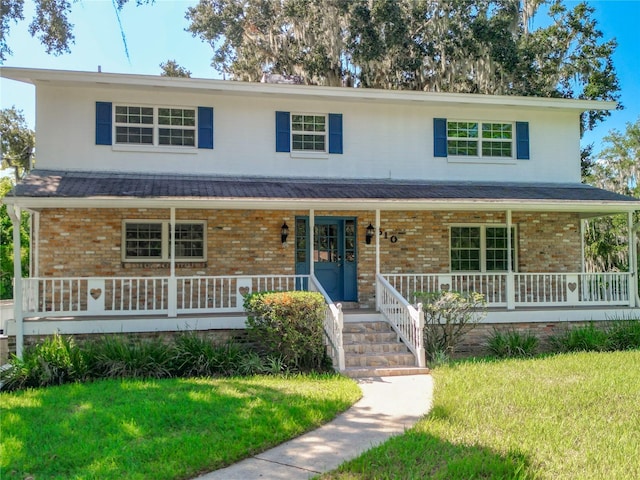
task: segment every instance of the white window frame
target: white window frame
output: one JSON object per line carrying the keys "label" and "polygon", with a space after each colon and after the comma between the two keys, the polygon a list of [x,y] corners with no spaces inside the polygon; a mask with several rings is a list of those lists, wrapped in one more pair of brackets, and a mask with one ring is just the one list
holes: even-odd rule
{"label": "white window frame", "polygon": [[[515,121],[493,120],[457,119],[447,119],[446,123],[447,143],[447,157],[449,162],[456,163],[498,163],[502,164],[507,163],[515,164],[516,160]],[[482,138],[482,128],[483,124],[506,124],[511,125],[511,137],[510,141],[511,147],[511,156],[497,156],[483,155],[482,151],[483,143],[503,142],[507,144],[507,140]],[[478,137],[449,137],[449,123],[475,123],[478,127]],[[458,155],[450,153],[449,148],[449,141],[464,140],[477,141],[477,155]]]}
{"label": "white window frame", "polygon": [[[163,263],[171,261],[170,222],[169,220],[153,219],[126,219],[122,221],[122,233],[121,256],[122,262],[131,263],[156,263],[161,262]],[[161,240],[162,244],[161,251],[161,257],[127,257],[126,248],[126,236],[128,224],[144,224],[142,223],[153,224],[161,224]],[[203,233],[203,253],[202,257],[181,257],[176,255],[175,262],[185,263],[206,261],[207,257],[207,222],[203,220],[177,220],[175,225],[184,224],[197,224],[202,225]]]}
{"label": "white window frame", "polygon": [[[324,156],[328,156],[328,115],[324,113],[300,112],[290,112],[290,149],[292,156],[308,156],[313,157]],[[294,116],[303,116],[324,117],[325,132],[306,132],[303,130],[294,130]],[[314,135],[322,135],[324,138],[324,150],[314,150],[294,149],[294,135],[305,135],[303,134]]]}
{"label": "white window frame", "polygon": [[[198,107],[186,106],[152,105],[133,102],[118,102],[114,104],[112,122],[112,147],[114,150],[133,151],[144,151],[155,150],[174,153],[196,153],[198,148]],[[117,122],[117,112],[118,107],[130,107],[149,108],[153,109],[153,120],[152,124],[141,124]],[[132,143],[118,143],[117,138],[117,127],[129,127],[152,128],[152,144]],[[186,110],[190,110],[194,112],[194,126],[168,125],[161,125],[159,122],[159,109]],[[170,129],[193,130],[194,134],[194,145],[172,145],[160,144],[160,129]]]}
{"label": "white window frame", "polygon": [[[509,270],[487,270],[487,245],[486,228],[502,228],[506,229],[507,225],[503,223],[490,224],[467,223],[449,224],[449,241],[448,245],[449,265],[449,272],[453,274],[478,273],[507,273]],[[452,252],[452,229],[457,227],[470,228],[480,228],[480,270],[453,270]],[[517,225],[510,226],[513,230],[511,237],[511,242],[513,251],[512,256],[513,272],[517,272],[518,262],[518,258]]]}

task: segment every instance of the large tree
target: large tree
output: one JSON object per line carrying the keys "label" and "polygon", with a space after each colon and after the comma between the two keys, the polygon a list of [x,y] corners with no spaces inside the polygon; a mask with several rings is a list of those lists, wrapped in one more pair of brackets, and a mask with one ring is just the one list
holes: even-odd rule
{"label": "large tree", "polygon": [[[622,194],[640,197],[640,118],[634,123],[627,123],[625,131],[621,132],[617,130],[610,131],[603,141],[605,148],[596,155],[596,159],[591,162],[591,167],[586,181],[592,185]],[[588,271],[624,271],[628,269],[627,246],[628,242],[627,221],[626,216],[610,216],[588,220],[585,235],[585,250],[586,264]]]}
{"label": "large tree", "polygon": [[[376,88],[597,99],[602,100],[618,100],[619,85],[611,57],[616,45],[614,40],[604,41],[593,17],[595,9],[582,2],[570,10],[559,0],[452,0],[435,2],[430,0],[324,0],[284,0],[277,2],[266,0],[200,0],[197,6],[188,9],[189,30],[210,44],[214,52],[212,65],[225,75],[238,80],[259,81],[264,72],[300,76],[305,83],[336,86],[351,85]],[[604,110],[584,115],[583,128],[589,128],[610,113]],[[530,30],[531,18],[537,14],[550,16],[546,27]]]}
{"label": "large tree", "polygon": [[[347,85],[393,89],[527,95],[608,100],[618,100],[619,85],[611,57],[616,44],[614,40],[604,41],[594,18],[594,8],[583,2],[570,9],[561,0],[201,0],[197,5],[188,9],[189,31],[210,44],[213,50],[213,66],[232,79],[259,81],[265,73],[300,76],[305,83],[336,86]],[[66,53],[74,40],[69,15],[74,4],[68,0],[34,0],[36,13],[29,26],[31,34],[38,37],[50,54]],[[24,0],[1,0],[0,6],[0,63],[10,52],[7,39],[11,24],[23,19]],[[583,128],[590,128],[610,113],[606,111],[595,111],[583,116]],[[154,0],[112,0],[117,12],[127,3],[152,4]],[[533,17],[545,27],[530,29]]]}
{"label": "large tree", "polygon": [[35,134],[28,126],[21,110],[17,110],[14,105],[13,107],[0,110],[0,129],[1,167],[13,169],[15,178],[17,180],[30,170],[33,163],[33,158],[35,146]]}

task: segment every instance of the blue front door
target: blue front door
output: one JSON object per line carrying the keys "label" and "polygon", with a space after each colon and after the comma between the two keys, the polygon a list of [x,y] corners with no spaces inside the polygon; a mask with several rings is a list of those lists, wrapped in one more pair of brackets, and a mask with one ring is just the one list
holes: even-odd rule
{"label": "blue front door", "polygon": [[357,279],[356,222],[355,218],[330,217],[317,217],[315,221],[313,250],[309,252],[308,218],[300,218],[296,219],[296,273],[309,273],[309,261],[314,261],[314,274],[333,301],[357,301]]}

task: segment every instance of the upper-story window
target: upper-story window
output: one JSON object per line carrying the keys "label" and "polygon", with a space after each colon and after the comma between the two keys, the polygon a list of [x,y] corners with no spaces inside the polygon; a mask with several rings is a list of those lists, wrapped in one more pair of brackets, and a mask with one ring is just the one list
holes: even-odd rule
{"label": "upper-story window", "polygon": [[117,145],[121,148],[141,146],[147,148],[156,147],[160,149],[175,148],[175,152],[182,151],[189,152],[196,147],[202,149],[213,149],[213,107],[179,107],[181,108],[120,104],[114,105],[110,102],[96,102],[96,145]]}
{"label": "upper-story window", "polygon": [[164,108],[115,105],[115,132],[116,144],[160,145],[167,146],[179,146],[194,147],[196,138],[196,110],[183,108]]}
{"label": "upper-story window", "polygon": [[459,161],[482,161],[499,162],[529,159],[529,122],[513,122],[448,120],[443,118],[434,118],[434,157],[453,157],[454,162],[457,157]]}
{"label": "upper-story window", "polygon": [[291,147],[293,151],[320,152],[326,152],[326,115],[291,114],[291,127],[292,143]]}
{"label": "upper-story window", "polygon": [[447,155],[458,156],[503,157],[512,158],[513,154],[513,123],[494,123],[472,122],[449,121],[447,124]]}
{"label": "upper-story window", "polygon": [[308,157],[328,157],[328,154],[343,154],[343,133],[342,114],[331,113],[327,114],[309,113],[293,113],[281,111],[276,111],[275,121],[276,133],[276,152],[290,152],[291,156]]}

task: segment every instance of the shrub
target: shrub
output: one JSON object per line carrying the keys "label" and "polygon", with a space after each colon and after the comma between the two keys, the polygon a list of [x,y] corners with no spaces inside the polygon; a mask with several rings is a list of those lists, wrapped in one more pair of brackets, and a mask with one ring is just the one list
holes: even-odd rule
{"label": "shrub", "polygon": [[171,366],[173,353],[173,348],[165,344],[159,339],[138,339],[119,336],[114,335],[86,344],[87,354],[87,361],[90,367],[91,375],[97,378],[167,378],[172,376]]}
{"label": "shrub", "polygon": [[10,359],[8,367],[0,373],[0,379],[3,384],[3,389],[10,390],[32,387],[41,387],[62,384],[86,379],[88,375],[88,368],[84,354],[76,344],[72,337],[65,337],[55,334],[37,345],[25,349],[22,360],[15,356]]}
{"label": "shrub", "polygon": [[452,357],[462,337],[476,326],[479,321],[486,315],[486,303],[482,295],[474,292],[465,294],[456,292],[442,291],[436,293],[428,292],[414,292],[417,303],[422,301],[425,319],[424,336],[425,353],[430,361],[435,360],[436,355]]}
{"label": "shrub", "polygon": [[487,342],[487,348],[492,354],[500,358],[525,357],[533,356],[538,346],[539,340],[534,334],[528,331],[522,332],[512,329],[505,331],[501,331],[494,328],[492,333]]}
{"label": "shrub", "polygon": [[611,349],[618,350],[627,350],[640,348],[640,321],[636,319],[629,319],[616,321],[606,330],[609,338],[609,345]]}
{"label": "shrub", "polygon": [[317,369],[322,366],[325,353],[323,338],[323,324],[325,312],[325,302],[323,296],[316,292],[260,292],[246,296],[244,306],[248,317],[247,321],[248,337],[256,346],[262,355],[280,357],[284,363],[291,368],[302,370]]}
{"label": "shrub", "polygon": [[595,327],[593,323],[569,329],[559,335],[551,337],[550,341],[555,350],[562,352],[587,351],[605,351],[610,349],[609,337],[606,331]]}
{"label": "shrub", "polygon": [[199,336],[194,332],[188,332],[178,335],[175,339],[172,363],[172,370],[177,376],[184,377],[200,377],[213,376],[220,373],[222,369],[222,364],[221,355],[218,348],[216,348],[211,340]]}

